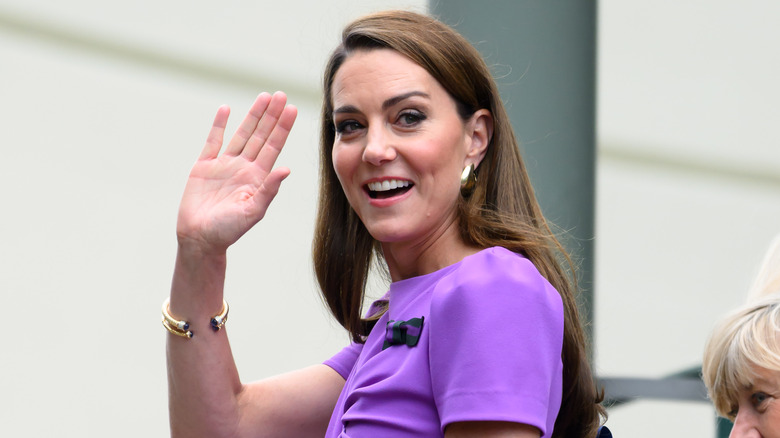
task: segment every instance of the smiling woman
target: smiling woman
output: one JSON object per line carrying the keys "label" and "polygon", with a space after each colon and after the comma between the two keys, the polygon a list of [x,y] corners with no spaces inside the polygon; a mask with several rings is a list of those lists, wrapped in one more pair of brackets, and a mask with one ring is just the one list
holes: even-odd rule
{"label": "smiling woman", "polygon": [[[408,58],[391,49],[359,50],[350,56],[339,69],[333,80],[334,121],[336,136],[332,148],[333,166],[350,205],[372,237],[382,244],[382,251],[393,281],[429,273],[460,261],[465,253],[477,252],[459,239],[442,237],[448,234],[458,236],[457,205],[460,188],[460,176],[465,166],[478,165],[483,157],[492,132],[492,121],[489,111],[481,109],[464,121],[458,114],[455,101],[431,75]],[[420,267],[414,256],[423,249],[433,265]]]}
{"label": "smiling woman", "polygon": [[[603,413],[586,356],[584,337],[567,268],[559,263],[566,258],[541,214],[493,79],[477,51],[453,30],[434,19],[410,12],[391,11],[360,18],[347,27],[325,70],[320,152],[321,162],[318,219],[313,246],[315,269],[322,293],[335,318],[351,335],[353,343],[322,364],[263,381],[241,384],[224,331],[206,323],[222,309],[226,249],[260,220],[290,170],[273,167],[297,115],[283,93],[260,95],[221,155],[228,108],[220,108],[203,152],[191,174],[180,207],[178,227],[179,248],[170,300],[168,353],[171,423],[174,436],[405,437],[594,437]],[[361,315],[368,272],[374,262],[386,270],[392,282],[386,295]],[[180,337],[180,325],[195,335]]]}

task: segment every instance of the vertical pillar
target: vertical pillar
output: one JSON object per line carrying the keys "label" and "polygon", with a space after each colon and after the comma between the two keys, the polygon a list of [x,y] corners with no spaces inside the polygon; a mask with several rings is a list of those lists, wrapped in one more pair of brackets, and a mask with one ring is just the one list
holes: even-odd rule
{"label": "vertical pillar", "polygon": [[594,235],[595,109],[596,0],[506,0],[483,2],[471,0],[429,0],[430,13],[452,26],[476,46],[492,69],[515,130],[536,193],[546,218],[555,226],[554,230],[577,264],[581,307],[584,321],[590,322],[592,318]]}
{"label": "vertical pillar", "polygon": [[717,438],[728,438],[730,435],[733,427],[733,423],[726,419],[721,417],[717,417],[716,430],[716,434]]}

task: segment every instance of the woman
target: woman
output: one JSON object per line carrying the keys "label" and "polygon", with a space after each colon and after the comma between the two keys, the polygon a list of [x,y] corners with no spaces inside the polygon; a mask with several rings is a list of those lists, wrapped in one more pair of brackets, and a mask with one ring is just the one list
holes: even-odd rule
{"label": "woman", "polygon": [[[170,320],[187,319],[188,329],[172,327],[168,347],[171,424],[174,436],[325,436],[567,437],[594,436],[602,412],[584,350],[585,343],[570,282],[556,255],[562,254],[535,201],[509,122],[488,69],[474,48],[450,28],[431,18],[408,12],[387,12],[364,17],[348,26],[326,69],[322,118],[320,200],[313,252],[317,277],[324,296],[335,318],[351,333],[354,343],[324,364],[248,385],[240,383],[224,331],[208,332],[209,321],[222,306],[226,248],[260,220],[289,170],[272,168],[297,113],[282,94],[260,95],[221,156],[219,152],[229,109],[221,107],[204,149],[190,176],[181,205],[177,228],[179,247],[168,313]],[[372,306],[364,320],[360,313],[368,270],[377,260],[393,281],[389,293]],[[187,331],[204,334],[189,339],[181,335]]]}
{"label": "woman", "polygon": [[767,438],[780,437],[780,239],[775,239],[752,290],[750,302],[725,318],[714,330],[705,348],[702,373],[709,394],[719,414],[734,421],[731,437],[761,436]]}

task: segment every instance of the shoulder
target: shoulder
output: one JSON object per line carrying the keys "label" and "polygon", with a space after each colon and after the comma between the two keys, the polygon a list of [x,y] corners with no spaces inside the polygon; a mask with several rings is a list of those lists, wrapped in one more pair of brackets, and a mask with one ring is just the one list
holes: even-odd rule
{"label": "shoulder", "polygon": [[523,256],[501,247],[492,247],[465,258],[461,262],[449,275],[441,280],[435,289],[432,301],[432,310],[437,309],[449,312],[461,307],[465,310],[476,307],[499,308],[507,305],[513,311],[529,312],[532,308],[534,312],[545,311],[550,316],[560,315],[562,322],[563,308],[560,296],[553,286],[541,275],[533,263]]}
{"label": "shoulder", "polygon": [[462,260],[434,288],[430,310],[430,324],[426,318],[432,385],[443,425],[464,421],[510,421],[534,426],[543,431],[551,430],[560,401],[562,368],[561,357],[564,324],[562,302],[559,294],[528,259],[503,248],[489,248]]}

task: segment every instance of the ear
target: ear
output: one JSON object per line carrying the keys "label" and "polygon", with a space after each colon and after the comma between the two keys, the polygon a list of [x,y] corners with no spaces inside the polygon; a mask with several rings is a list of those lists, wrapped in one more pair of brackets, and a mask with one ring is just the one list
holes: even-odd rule
{"label": "ear", "polygon": [[488,147],[492,139],[493,131],[493,120],[492,115],[488,109],[479,109],[472,115],[466,123],[466,140],[467,152],[464,167],[473,164],[477,168],[485,155]]}

